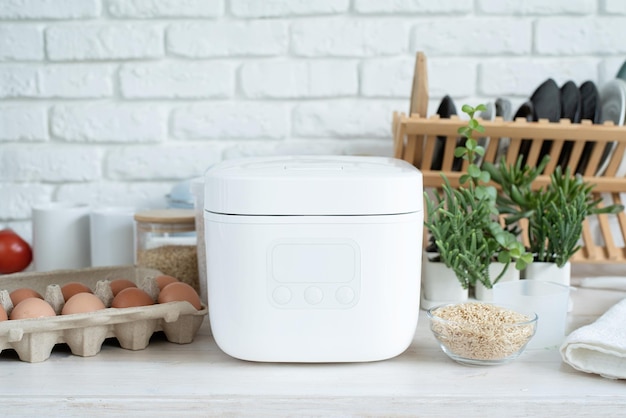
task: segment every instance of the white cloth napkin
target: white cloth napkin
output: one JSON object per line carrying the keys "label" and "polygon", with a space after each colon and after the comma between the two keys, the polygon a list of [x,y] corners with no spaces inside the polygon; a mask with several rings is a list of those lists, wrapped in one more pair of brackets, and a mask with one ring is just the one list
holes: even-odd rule
{"label": "white cloth napkin", "polygon": [[626,298],[612,307],[592,324],[584,326],[572,332],[565,340],[560,348],[561,355],[564,361],[576,369],[584,372],[600,374],[601,376],[613,379],[626,379]]}

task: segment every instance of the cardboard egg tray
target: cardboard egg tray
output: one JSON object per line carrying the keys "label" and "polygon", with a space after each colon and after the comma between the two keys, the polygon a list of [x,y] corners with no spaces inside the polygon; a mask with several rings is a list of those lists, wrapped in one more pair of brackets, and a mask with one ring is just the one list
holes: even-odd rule
{"label": "cardboard egg tray", "polygon": [[[192,342],[208,311],[205,305],[199,312],[189,302],[171,302],[149,306],[126,308],[110,308],[113,296],[110,286],[112,280],[124,278],[134,282],[156,300],[159,290],[154,278],[162,273],[157,270],[131,266],[117,267],[104,267],[75,270],[60,270],[42,273],[22,273],[0,276],[0,302],[10,316],[13,306],[8,293],[19,288],[29,288],[38,291],[57,313],[55,317],[0,321],[0,352],[5,349],[14,349],[22,361],[34,363],[47,360],[56,344],[66,343],[74,355],[86,357],[98,354],[105,339],[115,337],[123,349],[140,350],[146,348],[154,331],[163,331],[168,341],[180,344]],[[107,309],[88,313],[59,315],[65,303],[60,288],[68,282],[79,282],[89,287],[104,303]]]}

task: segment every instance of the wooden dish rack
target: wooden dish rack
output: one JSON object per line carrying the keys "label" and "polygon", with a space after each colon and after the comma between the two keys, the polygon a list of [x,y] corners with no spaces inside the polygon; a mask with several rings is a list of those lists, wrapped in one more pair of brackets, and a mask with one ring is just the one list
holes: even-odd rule
{"label": "wooden dish rack", "polygon": [[[517,160],[521,146],[525,151],[528,166],[538,165],[549,144],[550,161],[543,174],[536,179],[531,187],[538,188],[550,183],[550,175],[555,169],[564,149],[570,155],[563,165],[579,172],[586,182],[594,185],[595,195],[603,197],[603,204],[624,204],[620,193],[626,193],[626,162],[623,154],[626,149],[626,127],[615,126],[611,121],[599,126],[585,120],[578,124],[573,124],[568,120],[562,120],[558,123],[551,123],[546,120],[531,123],[522,118],[511,122],[496,118],[492,121],[480,121],[486,130],[481,136],[486,148],[484,160],[495,163],[501,153],[510,165]],[[425,189],[440,188],[443,183],[441,173],[445,174],[453,186],[458,187],[461,174],[466,171],[467,161],[460,168],[453,155],[459,136],[457,129],[467,123],[457,117],[442,119],[437,116],[421,117],[427,114],[428,94],[425,56],[420,51],[417,55],[409,116],[396,111],[393,116],[392,128],[394,143],[394,156],[412,164],[422,172]],[[583,223],[582,244],[583,248],[570,260],[574,263],[626,263],[626,214],[622,212],[616,215],[601,214],[590,217]],[[522,243],[529,244],[524,230],[522,234]],[[444,157],[438,160],[433,168],[434,154]]]}

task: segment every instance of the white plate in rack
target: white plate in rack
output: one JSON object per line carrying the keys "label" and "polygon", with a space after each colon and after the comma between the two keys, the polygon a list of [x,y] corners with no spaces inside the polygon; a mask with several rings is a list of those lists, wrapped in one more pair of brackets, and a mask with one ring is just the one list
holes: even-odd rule
{"label": "white plate in rack", "polygon": [[[612,121],[617,126],[623,126],[626,115],[626,81],[619,79],[613,79],[604,85],[600,91],[600,103],[602,115],[602,124],[606,121]],[[616,147],[616,142],[611,142],[606,145],[600,160],[598,169],[596,175],[603,175],[607,168],[611,157]],[[623,157],[616,175],[623,176],[626,174],[626,163]]]}

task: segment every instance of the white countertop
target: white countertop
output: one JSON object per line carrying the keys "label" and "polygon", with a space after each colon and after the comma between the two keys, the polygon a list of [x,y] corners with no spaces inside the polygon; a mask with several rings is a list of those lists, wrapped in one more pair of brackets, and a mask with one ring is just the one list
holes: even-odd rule
{"label": "white countertop", "polygon": [[[161,333],[156,333],[147,349],[133,352],[119,348],[115,339],[107,340],[98,356],[88,358],[74,357],[66,346],[56,346],[47,362],[29,364],[19,361],[14,351],[5,349],[0,355],[0,415],[5,416],[96,416],[100,415],[157,416],[364,416],[455,416],[474,417],[497,416],[517,417],[536,416],[624,416],[626,409],[626,380],[612,380],[576,371],[562,362],[558,350],[528,350],[512,363],[500,366],[474,367],[457,364],[443,354],[429,330],[426,318],[422,311],[413,344],[400,356],[383,362],[344,364],[274,364],[245,362],[234,359],[221,352],[213,340],[206,319],[193,344],[178,345],[167,342]],[[570,329],[592,322],[608,308],[626,296],[626,292],[582,289],[573,292],[574,310],[570,316]]]}

